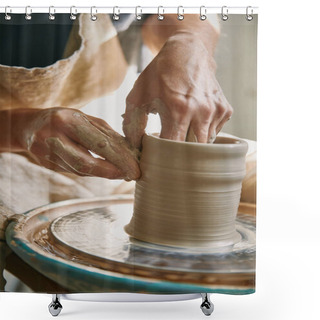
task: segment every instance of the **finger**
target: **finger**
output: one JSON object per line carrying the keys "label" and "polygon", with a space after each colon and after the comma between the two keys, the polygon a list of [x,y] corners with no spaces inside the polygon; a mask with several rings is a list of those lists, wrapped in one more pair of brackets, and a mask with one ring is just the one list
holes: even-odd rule
{"label": "finger", "polygon": [[233,109],[229,103],[228,103],[226,99],[225,98],[224,111],[223,115],[219,121],[217,123],[216,128],[216,132],[219,133],[226,122],[230,120],[233,113]]}
{"label": "finger", "polygon": [[145,129],[147,124],[150,105],[153,101],[153,92],[156,88],[152,86],[151,81],[154,77],[150,70],[150,64],[140,75],[136,81],[132,89],[128,95],[126,99],[126,110],[123,116],[123,131],[126,137],[132,146],[136,148],[140,149],[141,147],[142,138],[145,132]]}
{"label": "finger", "polygon": [[105,159],[125,173],[126,180],[134,180],[140,177],[140,171],[137,158],[137,153],[131,149],[129,144],[124,137],[112,130],[110,126],[103,125],[86,117],[81,121],[69,127],[68,133],[69,137],[79,145],[95,153]]}
{"label": "finger", "polygon": [[231,119],[231,116],[227,115],[220,121],[220,122],[216,127],[216,132],[219,133],[222,129],[223,127],[226,123],[227,122]]}
{"label": "finger", "polygon": [[188,106],[186,102],[179,99],[175,99],[170,102],[176,106],[175,110],[171,111],[168,109],[164,103],[160,101],[156,104],[155,108],[159,114],[161,122],[161,127],[160,138],[163,138],[171,140],[180,141],[186,141],[188,131],[190,124],[192,114],[188,110]]}
{"label": "finger", "polygon": [[189,142],[198,142],[198,141],[193,129],[190,126],[187,133],[186,141]]}
{"label": "finger", "polygon": [[228,112],[228,111],[224,113],[223,117],[214,119],[210,125],[209,129],[208,142],[209,143],[213,143],[216,138],[217,135],[221,130],[225,123],[231,119],[231,113],[233,112]]}
{"label": "finger", "polygon": [[161,129],[160,138],[161,138],[178,141],[186,141],[187,132],[188,132],[189,125],[187,122],[181,123],[174,122],[161,119]]}
{"label": "finger", "polygon": [[145,132],[145,129],[147,125],[148,117],[146,108],[140,107],[137,108],[135,104],[130,104],[128,101],[125,113],[123,116],[123,121],[122,128],[123,126],[123,131],[130,144],[134,147],[140,149],[141,147],[142,138]]}
{"label": "finger", "polygon": [[41,159],[41,165],[47,168],[56,172],[62,172],[73,173],[77,175],[81,175],[78,173],[71,167],[62,160],[59,156],[52,154],[48,155],[46,155],[45,158],[46,160]]}
{"label": "finger", "polygon": [[211,124],[209,130],[208,141],[206,142],[210,143],[214,143],[215,140],[217,136],[216,130],[216,126],[212,125]]}
{"label": "finger", "polygon": [[207,139],[208,143],[212,143],[214,142],[224,123],[222,120],[223,120],[223,117],[218,119],[217,118],[213,120],[211,124],[210,125],[208,132],[208,137]]}
{"label": "finger", "polygon": [[212,121],[210,125],[208,137],[208,141],[209,143],[213,143],[215,139],[217,134],[219,133],[223,126],[231,117],[233,110],[231,106],[228,102],[222,91],[222,90],[219,84],[217,83],[218,90],[215,92],[214,99],[215,106],[216,112],[214,113]]}
{"label": "finger", "polygon": [[208,137],[208,135],[210,124],[211,123],[207,120],[201,121],[197,119],[198,120],[192,120],[190,126],[189,131],[192,130],[196,139],[197,142],[202,143],[207,143]]}
{"label": "finger", "polygon": [[52,155],[49,156],[50,161],[71,172],[84,176],[97,176],[106,178],[110,179],[114,179],[123,178],[124,174],[116,167],[112,164],[107,161],[95,158],[91,156],[87,150],[70,140],[64,140],[57,138],[50,138],[45,141],[50,148]]}
{"label": "finger", "polygon": [[[210,124],[211,123],[214,116],[217,111],[215,107],[215,105],[212,101],[208,99],[207,103],[202,103],[197,105],[197,110],[194,114],[190,123],[189,132],[192,132],[194,135],[194,140],[200,143],[207,143]],[[190,141],[189,138],[188,141]]]}
{"label": "finger", "polygon": [[[37,164],[42,166],[48,169],[58,172],[68,172],[70,171],[66,165],[59,159],[54,154],[52,151],[51,147],[46,144],[44,145],[35,140],[31,146],[30,147],[29,152],[30,150],[29,155]],[[58,161],[54,160],[58,159]]]}
{"label": "finger", "polygon": [[89,119],[90,123],[94,125],[95,124],[99,124],[100,126],[100,128],[104,128],[104,130],[113,130],[112,128],[107,122],[100,118],[95,117],[88,115],[85,116]]}
{"label": "finger", "polygon": [[209,143],[213,143],[215,141],[216,137],[219,132],[218,130],[217,132],[217,127],[221,122],[223,118],[223,115],[219,117],[214,117],[209,127],[208,131],[207,142]]}
{"label": "finger", "polygon": [[122,136],[113,130],[106,122],[101,119],[98,119],[90,123],[96,127],[112,141],[114,140],[113,149],[115,153],[107,156],[116,158],[114,164],[122,170],[126,174],[125,178],[127,181],[139,179],[140,175],[139,158],[140,153],[138,149],[131,146],[129,142]]}
{"label": "finger", "polygon": [[56,172],[70,172],[69,168],[65,165],[61,159],[54,155],[47,155],[43,158],[39,159],[37,159],[37,163],[42,166],[48,169],[52,170]]}
{"label": "finger", "polygon": [[87,170],[80,170],[80,171],[76,169],[69,163],[61,157],[59,155],[51,154],[50,156],[48,155],[45,157],[47,161],[42,161],[41,164],[45,166],[47,168],[53,170],[57,172],[64,172],[71,173],[75,174],[79,176],[97,176],[112,179],[112,178],[99,175],[100,174],[94,174],[94,170],[91,171],[93,172],[84,172]]}

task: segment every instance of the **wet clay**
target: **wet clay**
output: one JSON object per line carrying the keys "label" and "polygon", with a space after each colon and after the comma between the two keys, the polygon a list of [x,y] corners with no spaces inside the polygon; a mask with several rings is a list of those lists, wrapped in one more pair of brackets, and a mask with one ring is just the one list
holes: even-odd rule
{"label": "wet clay", "polygon": [[140,166],[142,174],[140,179],[136,184],[133,217],[125,229],[128,234],[136,239],[157,244],[182,247],[210,247],[215,248],[231,246],[240,241],[241,237],[234,226],[240,199],[242,181],[246,173],[245,158],[248,147],[246,142],[239,139],[223,137],[217,137],[213,144],[209,144],[173,141],[159,138],[155,135],[144,135]]}

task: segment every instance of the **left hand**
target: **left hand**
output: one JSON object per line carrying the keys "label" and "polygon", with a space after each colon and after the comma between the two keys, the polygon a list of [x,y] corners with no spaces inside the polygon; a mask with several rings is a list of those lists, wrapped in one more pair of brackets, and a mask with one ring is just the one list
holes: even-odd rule
{"label": "left hand", "polygon": [[[101,119],[93,117],[75,109],[69,108],[54,107],[45,109],[23,109],[16,113],[16,119],[22,119],[19,126],[15,130],[18,135],[19,144],[24,152],[25,152],[40,165],[52,170],[59,172],[68,172],[83,176],[96,176],[111,179],[119,179],[134,180],[139,178],[140,173],[137,150],[133,149],[125,138],[113,130],[106,122]],[[92,152],[100,157],[92,156]]]}
{"label": "left hand", "polygon": [[140,147],[142,138],[147,122],[147,114],[152,113],[159,113],[162,127],[160,137],[173,140],[185,141],[189,130],[192,131],[198,142],[205,143],[210,141],[221,129],[227,120],[231,117],[233,109],[226,99],[215,76],[216,65],[211,52],[207,48],[203,41],[190,32],[182,31],[170,37],[158,54],[137,79],[133,88],[127,97],[123,126],[124,133],[134,147]]}

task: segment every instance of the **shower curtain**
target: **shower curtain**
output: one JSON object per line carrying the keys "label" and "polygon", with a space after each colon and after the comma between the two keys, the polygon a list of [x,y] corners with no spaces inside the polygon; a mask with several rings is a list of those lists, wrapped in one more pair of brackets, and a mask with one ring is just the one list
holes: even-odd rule
{"label": "shower curtain", "polygon": [[[173,15],[144,14],[138,17],[133,14],[108,15],[91,12],[91,14],[78,14],[70,19],[70,14],[33,14],[30,20],[22,14],[0,14],[0,267],[0,291],[15,292],[49,292],[53,293],[98,292],[186,293],[207,292],[245,294],[255,292],[256,136],[256,113],[257,33],[258,17],[254,14],[252,20],[242,14],[226,15],[208,14],[199,19],[199,14]],[[212,250],[208,248],[190,251],[188,247],[180,248],[140,242],[129,237],[123,229],[133,211],[135,181],[140,179],[139,161],[143,132],[158,132],[163,139],[185,141],[192,131],[195,143],[211,143],[217,135],[244,139],[249,146],[246,158],[246,174],[242,183],[242,190],[236,225],[240,240],[227,250]]]}

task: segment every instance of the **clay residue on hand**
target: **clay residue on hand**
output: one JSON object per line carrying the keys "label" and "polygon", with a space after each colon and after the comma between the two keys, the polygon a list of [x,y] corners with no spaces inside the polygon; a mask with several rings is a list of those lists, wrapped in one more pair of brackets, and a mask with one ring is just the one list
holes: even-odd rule
{"label": "clay residue on hand", "polygon": [[95,122],[94,124],[90,122],[90,124],[83,124],[75,125],[72,130],[83,146],[84,146],[89,150],[104,158],[123,171],[127,180],[137,180],[140,176],[140,170],[138,162],[139,154],[139,150],[133,148],[125,138],[110,128],[104,127]]}
{"label": "clay residue on hand", "polygon": [[[70,169],[74,170],[75,172],[83,174],[83,169],[84,165],[79,155],[76,150],[70,147],[66,146],[60,138],[56,137],[48,137],[45,141],[47,146],[49,147],[51,152],[59,157],[61,163],[56,163],[51,160],[50,155],[47,155],[45,158],[49,161],[54,163],[67,171]],[[88,166],[89,170],[87,170],[87,175],[91,175],[90,168],[95,164],[90,162],[85,165]],[[65,157],[72,159],[72,161],[65,162]]]}
{"label": "clay residue on hand", "polygon": [[141,146],[141,143],[144,132],[147,122],[148,119],[146,111],[142,108],[137,108],[131,107],[131,109],[127,107],[128,111],[126,111],[126,115],[123,115],[124,119],[123,124],[123,130],[127,139],[133,147],[138,148]]}

